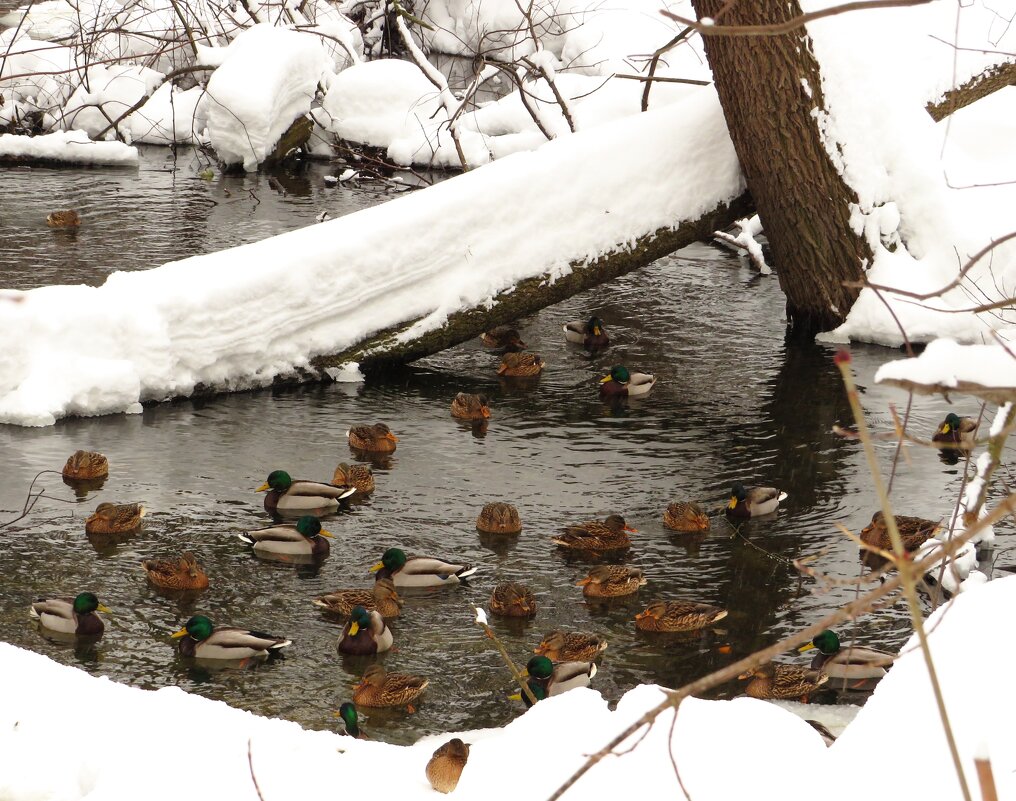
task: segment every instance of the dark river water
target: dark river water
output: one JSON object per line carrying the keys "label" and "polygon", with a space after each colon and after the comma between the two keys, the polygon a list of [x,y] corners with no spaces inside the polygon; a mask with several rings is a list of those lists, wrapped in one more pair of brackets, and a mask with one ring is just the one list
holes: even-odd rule
{"label": "dark river water", "polygon": [[[760,278],[732,257],[703,244],[518,322],[523,337],[549,364],[542,378],[527,386],[498,382],[495,358],[476,341],[368,382],[251,393],[149,407],[140,415],[68,420],[46,429],[0,426],[0,522],[15,517],[34,474],[59,468],[74,449],[96,449],[108,455],[112,474],[101,490],[80,498],[53,473],[40,477],[46,494],[28,518],[0,530],[0,637],[96,674],[147,689],[173,685],[250,710],[328,729],[365,663],[336,655],[337,626],[321,618],[310,599],[339,587],[370,586],[369,568],[387,547],[474,563],[480,569],[467,587],[408,596],[385,667],[428,676],[430,687],[417,713],[371,711],[367,725],[378,738],[404,743],[428,732],[502,725],[521,713],[508,672],[473,622],[473,605],[485,605],[497,580],[521,580],[535,592],[540,610],[531,623],[491,621],[518,663],[524,663],[543,633],[559,627],[596,632],[610,640],[593,686],[613,701],[639,681],[679,686],[815,621],[854,595],[849,587],[818,594],[814,582],[799,580],[788,560],[818,555],[817,567],[845,579],[858,574],[857,550],[835,526],[861,530],[876,505],[860,446],[831,434],[832,425],[851,421],[829,346],[784,344],[783,298],[774,277]],[[384,194],[325,188],[323,175],[335,166],[312,165],[299,174],[201,179],[189,158],[176,169],[155,150],[139,171],[0,170],[2,286],[23,288],[49,283],[100,283],[112,269],[140,269],[311,223],[322,209],[336,216],[379,201]],[[352,458],[343,434],[351,423],[386,421],[401,439],[389,464],[375,468],[377,491],[370,500],[326,522],[335,535],[330,558],[317,569],[259,561],[235,535],[268,522],[255,488],[277,467],[303,478],[329,479],[337,463]],[[605,607],[587,605],[575,583],[591,565],[565,559],[550,542],[560,526],[618,512],[639,530],[626,561],[643,569],[650,582],[635,599]],[[284,659],[250,670],[206,671],[179,659],[168,636],[197,611],[219,623],[259,628],[294,640]],[[76,648],[44,639],[27,617],[29,602],[42,595],[71,595],[90,588],[113,610],[99,645]],[[938,518],[952,509],[963,467],[943,465],[935,453],[909,447],[892,484],[897,512]],[[632,619],[651,599],[692,598],[728,608],[722,631],[701,638],[677,640],[636,634]],[[212,586],[194,602],[169,601],[147,585],[139,560],[192,549],[208,569]],[[84,519],[100,501],[142,501],[149,510],[144,529],[122,544],[97,550],[84,534]],[[790,496],[776,516],[732,528],[721,512],[734,480],[781,486]],[[870,423],[888,431],[891,404],[906,408],[904,393],[874,385],[873,373],[895,350],[858,346],[852,352]],[[598,401],[596,380],[619,361],[660,376],[650,397],[615,409]],[[901,602],[858,623],[851,630],[862,643],[893,650],[909,636],[906,610]],[[592,358],[563,341],[561,323],[596,311],[613,337],[609,353]],[[694,538],[665,530],[660,517],[668,501],[697,499],[714,513],[709,536]],[[473,529],[479,508],[490,499],[514,502],[523,518],[523,534],[495,542]],[[450,417],[449,401],[462,390],[489,394],[494,415],[484,436]],[[973,401],[914,398],[912,431],[925,437],[949,409],[977,415]],[[75,236],[45,228],[49,209],[79,206],[86,222]],[[885,441],[878,448],[887,469],[896,449]],[[716,689],[715,698],[739,694],[737,682]],[[1013,532],[999,526],[1000,549]]]}

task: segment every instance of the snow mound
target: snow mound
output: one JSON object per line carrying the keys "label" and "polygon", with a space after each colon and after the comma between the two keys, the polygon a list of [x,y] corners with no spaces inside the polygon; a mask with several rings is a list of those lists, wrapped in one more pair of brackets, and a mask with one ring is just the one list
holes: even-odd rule
{"label": "snow mound", "polygon": [[117,166],[137,166],[138,154],[136,148],[117,142],[93,142],[84,131],[72,130],[28,137],[9,134],[0,135],[0,159],[23,160],[39,159],[74,164]]}

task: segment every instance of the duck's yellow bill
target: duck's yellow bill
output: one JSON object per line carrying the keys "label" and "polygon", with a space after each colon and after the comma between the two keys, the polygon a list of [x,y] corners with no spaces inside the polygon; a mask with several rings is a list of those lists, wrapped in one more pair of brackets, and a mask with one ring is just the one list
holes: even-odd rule
{"label": "duck's yellow bill", "polygon": [[941,432],[942,434],[946,434],[950,433],[951,427],[948,423],[942,425]]}
{"label": "duck's yellow bill", "polygon": [[383,562],[379,562],[369,568],[369,572],[373,573],[381,570],[384,566]]}
{"label": "duck's yellow bill", "polygon": [[737,503],[737,498],[733,496],[732,496],[729,501],[727,507],[729,509],[733,509],[736,507]]}
{"label": "duck's yellow bill", "polygon": [[174,632],[171,636],[172,639],[176,639],[181,638],[188,635],[186,628],[183,628],[178,631]]}
{"label": "duck's yellow bill", "polygon": [[612,376],[611,375],[607,375],[599,380],[599,383],[605,383],[612,380]]}
{"label": "duck's yellow bill", "polygon": [[320,536],[323,536],[329,538],[334,538],[335,535],[328,531],[324,529],[322,529],[318,532]]}
{"label": "duck's yellow bill", "polygon": [[97,611],[107,613],[112,613],[112,610],[104,605],[104,604],[99,603],[97,607]]}
{"label": "duck's yellow bill", "polygon": [[523,693],[519,692],[508,696],[508,700],[518,701],[522,702],[522,694]]}
{"label": "duck's yellow bill", "polygon": [[255,490],[258,492],[266,491],[270,489],[270,485],[266,482],[260,486]]}
{"label": "duck's yellow bill", "polygon": [[802,653],[809,650],[815,649],[817,647],[813,643],[809,643],[802,646],[798,649],[798,652]]}
{"label": "duck's yellow bill", "polygon": [[356,636],[359,630],[359,624],[355,621],[351,622],[349,632],[350,636]]}

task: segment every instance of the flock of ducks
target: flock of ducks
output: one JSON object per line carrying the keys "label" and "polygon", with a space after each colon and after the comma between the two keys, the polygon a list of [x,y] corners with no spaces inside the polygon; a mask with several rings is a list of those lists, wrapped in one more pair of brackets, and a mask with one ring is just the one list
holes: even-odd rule
{"label": "flock of ducks", "polygon": [[[373,587],[335,590],[312,601],[327,618],[343,623],[336,647],[339,653],[368,656],[391,650],[395,638],[387,623],[401,614],[404,604],[399,590],[451,588],[475,573],[477,568],[425,556],[409,556],[400,548],[389,548],[371,569],[376,578]],[[330,482],[295,480],[284,470],[273,470],[257,491],[266,493],[263,506],[276,523],[238,535],[257,557],[287,561],[321,560],[329,555],[331,533],[320,522],[356,495],[367,496],[376,489],[370,467],[340,463]],[[843,648],[835,632],[824,631],[800,651],[818,650],[810,666],[768,663],[742,673],[747,695],[760,699],[805,698],[833,678],[851,682],[877,680],[893,662],[891,654],[858,647]],[[516,697],[528,704],[591,682],[608,641],[592,633],[556,630],[544,636],[522,674],[527,686]],[[182,657],[241,665],[266,660],[292,644],[289,639],[239,627],[217,626],[200,613],[171,635]],[[369,666],[338,713],[346,735],[365,738],[356,707],[412,707],[429,685],[423,677],[386,671],[380,664]],[[29,610],[45,630],[75,637],[101,637],[105,626],[97,613],[109,611],[92,592],[82,592],[72,598],[40,599]],[[624,553],[633,545],[629,535],[637,531],[614,513],[602,521],[592,520],[564,527],[551,542],[563,551],[580,553],[594,561]],[[727,610],[692,600],[655,600],[633,618],[638,631],[699,634],[727,616]],[[168,559],[144,559],[141,564],[153,586],[170,591],[199,591],[208,587],[208,576],[190,552]],[[596,564],[578,584],[585,598],[604,599],[634,595],[648,582],[640,569],[617,564]],[[536,376],[545,364],[538,354],[527,353],[516,329],[503,326],[483,334],[483,345],[505,349],[498,374],[519,377]],[[742,519],[774,514],[787,495],[775,487],[747,487],[735,481],[725,511],[728,516]],[[103,504],[85,521],[88,535],[113,536],[138,530],[145,512],[141,504]],[[453,789],[468,756],[469,746],[456,738],[437,749],[426,771],[433,786],[445,793]],[[516,581],[496,584],[488,604],[491,614],[527,618],[537,614],[537,601],[530,589]],[[347,433],[350,449],[361,455],[394,453],[399,439],[385,423],[351,427]],[[615,366],[599,385],[604,397],[642,396],[651,390],[656,377]],[[517,509],[509,503],[495,502],[484,505],[475,524],[480,532],[507,536],[519,533],[523,525]],[[68,483],[100,483],[108,474],[108,461],[101,454],[79,450],[68,459],[62,474]],[[665,527],[682,533],[708,530],[710,517],[697,502],[674,502],[662,513]],[[933,440],[943,448],[972,448],[977,422],[951,413],[936,430]],[[594,350],[610,343],[600,318],[565,324],[566,339]],[[900,515],[896,520],[908,551],[916,549],[935,533],[939,523]],[[487,397],[459,392],[451,403],[452,416],[482,422],[491,416]],[[862,541],[883,551],[891,549],[881,511],[861,533]],[[873,568],[886,561],[871,551],[862,551],[862,559]]]}

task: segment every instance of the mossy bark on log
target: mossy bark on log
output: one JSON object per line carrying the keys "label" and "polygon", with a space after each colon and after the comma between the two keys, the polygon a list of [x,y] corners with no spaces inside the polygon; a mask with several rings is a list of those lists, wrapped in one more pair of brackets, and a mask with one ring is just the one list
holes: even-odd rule
{"label": "mossy bark on log", "polygon": [[317,369],[333,368],[352,361],[358,362],[362,371],[369,372],[406,363],[433,354],[471,339],[494,326],[507,323],[556,303],[580,292],[631,272],[694,242],[708,238],[714,230],[726,227],[737,219],[748,215],[753,205],[746,192],[728,204],[721,204],[698,219],[681,223],[677,228],[664,228],[640,238],[633,246],[620,248],[593,261],[572,263],[571,272],[550,283],[548,274],[526,279],[496,296],[492,308],[478,307],[453,313],[442,327],[405,342],[398,341],[398,337],[417,323],[415,319],[376,333],[364,341],[336,354],[317,357],[311,363]]}
{"label": "mossy bark on log", "polygon": [[954,112],[1007,86],[1016,86],[1016,63],[1007,63],[992,67],[973,77],[962,85],[945,93],[944,97],[939,101],[926,104],[926,110],[935,121],[940,121]]}
{"label": "mossy bark on log", "polygon": [[313,131],[314,123],[309,116],[302,116],[297,118],[281,136],[271,154],[262,163],[269,166],[283,161],[296,150],[303,147],[308,142]]}

